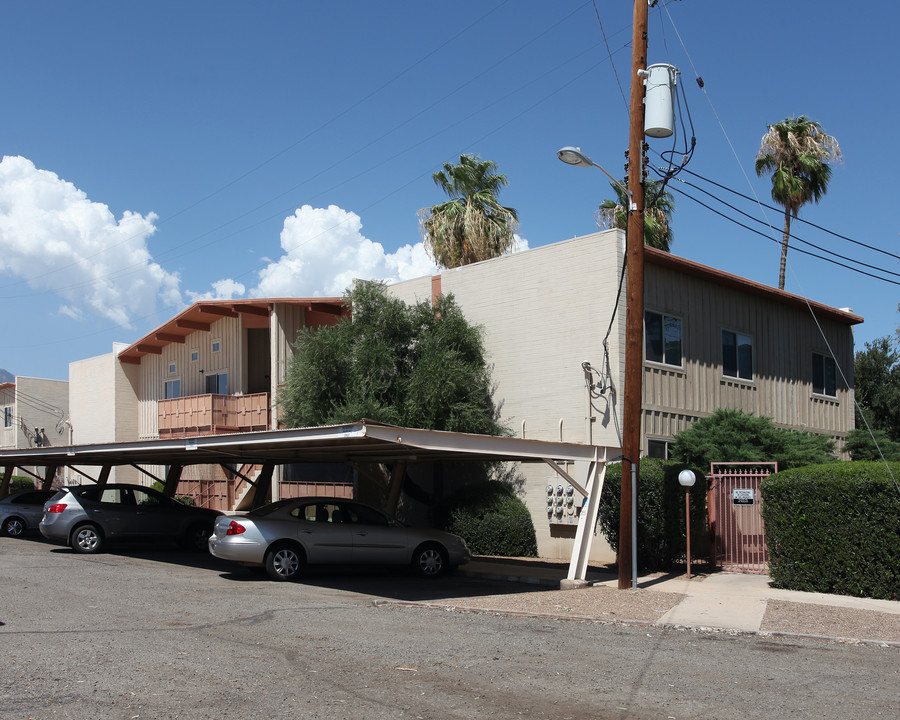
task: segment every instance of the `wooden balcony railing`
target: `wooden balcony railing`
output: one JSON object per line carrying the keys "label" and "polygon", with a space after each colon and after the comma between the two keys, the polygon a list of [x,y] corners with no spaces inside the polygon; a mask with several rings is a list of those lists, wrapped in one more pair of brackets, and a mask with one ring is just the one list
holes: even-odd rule
{"label": "wooden balcony railing", "polygon": [[245,395],[231,395],[209,394],[158,400],[158,425],[160,438],[185,437],[265,430],[270,428],[271,411],[268,392]]}

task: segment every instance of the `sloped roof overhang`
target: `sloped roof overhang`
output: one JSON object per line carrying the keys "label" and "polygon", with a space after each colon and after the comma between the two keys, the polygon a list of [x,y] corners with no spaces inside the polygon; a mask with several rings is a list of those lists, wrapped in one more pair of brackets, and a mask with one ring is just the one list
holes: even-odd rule
{"label": "sloped roof overhang", "polygon": [[185,343],[188,336],[197,331],[209,331],[215,322],[222,319],[243,317],[245,325],[253,327],[268,327],[268,320],[275,304],[303,306],[308,314],[306,325],[313,327],[330,322],[346,313],[348,308],[342,298],[262,298],[258,299],[202,301],[196,302],[174,317],[120,352],[118,357],[121,362],[139,364],[142,357],[149,354],[161,354],[164,347],[172,343]]}
{"label": "sloped roof overhang", "polygon": [[0,451],[0,465],[112,466],[136,464],[175,465],[216,464],[242,462],[283,464],[309,462],[397,462],[476,461],[565,462],[592,461],[612,449],[591,445],[396,427],[364,420],[355,423],[332,426],[132,442],[21,449]]}

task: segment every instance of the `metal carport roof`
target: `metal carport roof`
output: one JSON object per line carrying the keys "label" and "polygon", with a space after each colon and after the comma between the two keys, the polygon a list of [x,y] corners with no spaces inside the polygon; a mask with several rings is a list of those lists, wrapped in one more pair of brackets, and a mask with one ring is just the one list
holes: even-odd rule
{"label": "metal carport roof", "polygon": [[[498,461],[545,462],[588,499],[581,514],[568,579],[584,579],[606,464],[619,449],[601,446],[398,427],[364,420],[355,423],[331,426],[133,442],[21,449],[0,451],[0,468],[4,468],[4,490],[14,467],[37,466],[48,467],[105,467],[142,464],[174,466],[206,464],[255,463],[273,465],[308,462],[385,463],[415,463],[445,461]],[[560,463],[573,463],[575,470],[570,474]]]}

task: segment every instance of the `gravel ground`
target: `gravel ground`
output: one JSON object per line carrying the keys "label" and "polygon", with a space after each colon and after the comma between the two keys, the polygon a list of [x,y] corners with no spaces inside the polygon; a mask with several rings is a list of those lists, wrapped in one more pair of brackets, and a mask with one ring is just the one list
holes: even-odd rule
{"label": "gravel ground", "polygon": [[543,591],[442,600],[440,604],[465,609],[596,619],[611,621],[655,622],[684,599],[683,594],[640,590],[628,590],[622,591],[605,587],[594,587],[585,589]]}
{"label": "gravel ground", "polygon": [[900,643],[900,614],[893,614],[874,611],[774,600],[769,600],[761,628],[762,631],[775,632],[786,632],[830,637],[880,641]]}

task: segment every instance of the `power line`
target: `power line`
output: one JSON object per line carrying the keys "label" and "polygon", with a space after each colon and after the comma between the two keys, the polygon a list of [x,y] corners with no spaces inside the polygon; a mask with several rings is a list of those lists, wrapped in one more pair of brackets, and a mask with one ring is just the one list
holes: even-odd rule
{"label": "power line", "polygon": [[[702,202],[679,188],[673,186],[672,189],[703,207],[731,222],[751,232],[761,236],[770,241],[779,244],[778,240],[729,216]],[[857,273],[891,284],[900,286],[900,282],[881,277],[854,267],[800,248],[793,248],[797,252],[811,256],[842,267]]]}
{"label": "power line", "polygon": [[[870,245],[833,231],[799,217],[795,217],[794,220],[818,229],[840,239],[844,240],[865,248],[891,257],[900,260],[900,255],[895,254],[877,247]],[[735,190],[703,176],[688,170],[684,170],[689,174],[744,199],[760,204],[769,209],[774,210],[782,210],[782,208],[761,203],[755,198],[743,194]]]}
{"label": "power line", "polygon": [[[789,233],[788,237],[822,252],[840,259],[860,265],[871,269],[880,271],[893,276],[900,277],[900,273],[891,271],[879,266],[874,265],[840,254],[817,245],[798,236],[793,233]],[[679,179],[679,181],[705,194],[729,208],[752,221],[763,225],[769,227],[765,221],[758,219],[721,199],[710,192],[693,183]]]}

